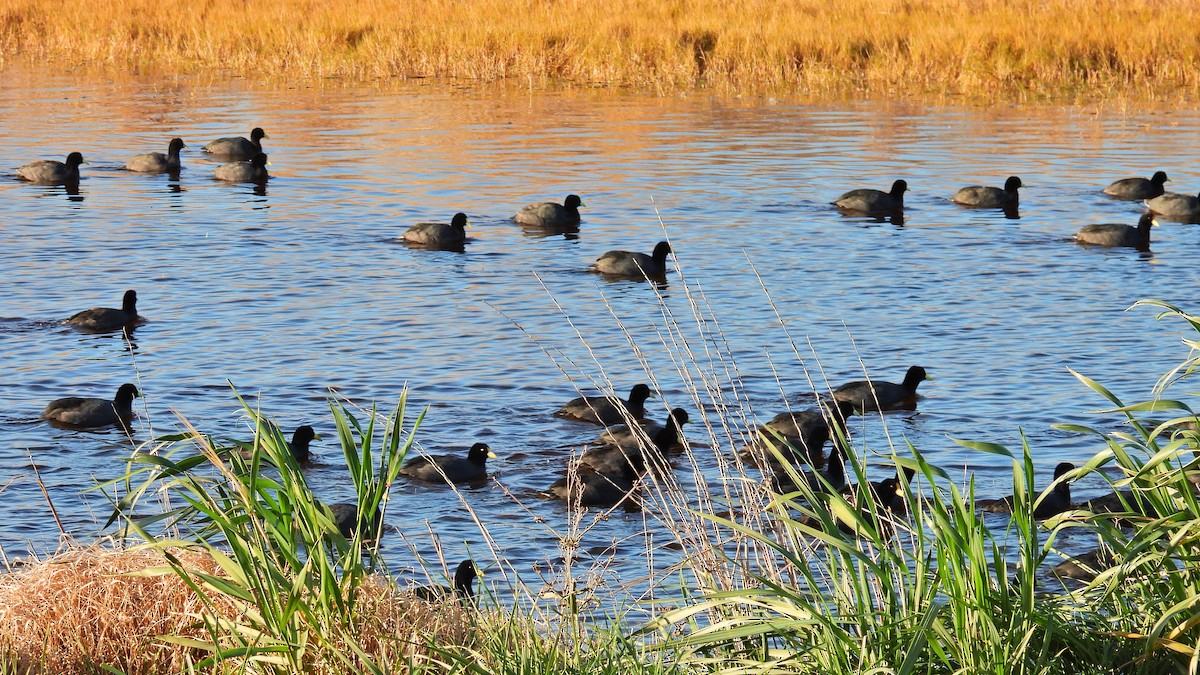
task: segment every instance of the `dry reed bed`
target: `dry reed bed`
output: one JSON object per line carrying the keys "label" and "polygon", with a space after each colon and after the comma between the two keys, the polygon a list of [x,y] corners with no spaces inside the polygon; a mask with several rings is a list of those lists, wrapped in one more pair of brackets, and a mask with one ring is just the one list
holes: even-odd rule
{"label": "dry reed bed", "polygon": [[430,76],[491,80],[512,77],[536,86],[551,80],[672,90],[703,86],[734,92],[790,91],[809,94],[958,92],[987,97],[1027,90],[1053,93],[1087,88],[1094,94],[1194,91],[1200,79],[1200,34],[1188,28],[1200,24],[1200,4],[1190,0],[1123,1],[1109,0],[754,0],[561,1],[455,0],[366,0],[355,3],[284,0],[268,3],[216,0],[188,3],[162,3],[151,0],[114,0],[98,5],[41,0],[4,0],[0,5],[0,54],[49,61],[68,66],[85,64],[272,77],[361,79]]}
{"label": "dry reed bed", "polygon": [[[177,575],[136,576],[131,573],[165,565],[160,553],[148,551],[136,552],[91,548],[64,553],[0,577],[0,663],[19,672],[71,675],[97,672],[100,664],[115,667],[129,675],[185,672],[185,663],[203,660],[208,653],[164,642],[158,636],[173,635],[208,641],[197,616],[212,611]],[[446,645],[465,645],[469,620],[463,608],[448,605],[436,607],[414,599],[383,581],[373,579],[362,587],[358,607],[357,644],[381,663],[404,664],[409,656],[419,661],[429,657],[428,639]],[[173,551],[185,567],[214,575],[219,570],[211,557],[195,552]],[[345,672],[345,665],[333,659],[323,659],[319,648],[309,673]],[[216,610],[222,617],[236,619],[237,608],[231,602],[219,600]],[[322,646],[336,651],[345,645],[331,644]],[[237,669],[227,663],[225,669]]]}

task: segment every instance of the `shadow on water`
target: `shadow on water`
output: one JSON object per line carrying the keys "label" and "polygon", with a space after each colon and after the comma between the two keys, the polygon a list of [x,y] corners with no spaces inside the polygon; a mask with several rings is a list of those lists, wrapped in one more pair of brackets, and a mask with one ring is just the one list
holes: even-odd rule
{"label": "shadow on water", "polygon": [[848,209],[836,208],[835,210],[843,217],[852,220],[868,224],[890,224],[897,228],[903,228],[905,224],[905,215],[903,210],[891,212],[870,212]]}
{"label": "shadow on water", "polygon": [[462,254],[466,253],[466,244],[471,241],[454,245],[443,245],[423,244],[400,239],[397,241],[411,250],[422,251],[438,251]]}
{"label": "shadow on water", "polygon": [[656,291],[663,292],[669,290],[669,285],[667,275],[650,275],[640,279],[630,276],[593,272],[597,277],[610,284],[642,284],[649,283]]}
{"label": "shadow on water", "polygon": [[560,236],[565,239],[570,240],[578,240],[581,229],[579,224],[564,226],[543,226],[520,223],[519,226],[523,234],[527,237],[534,239],[542,239]]}
{"label": "shadow on water", "polygon": [[17,181],[21,185],[31,187],[37,189],[39,193],[37,196],[44,198],[53,198],[66,196],[68,201],[78,203],[84,202],[85,195],[81,192],[80,181],[56,185],[38,185],[22,181]]}

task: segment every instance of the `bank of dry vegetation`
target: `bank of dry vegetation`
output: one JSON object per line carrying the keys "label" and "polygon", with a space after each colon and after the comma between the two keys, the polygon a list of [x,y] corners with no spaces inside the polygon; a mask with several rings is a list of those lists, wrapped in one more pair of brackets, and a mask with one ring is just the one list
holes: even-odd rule
{"label": "bank of dry vegetation", "polygon": [[1145,3],[1096,0],[808,0],[774,1],[669,0],[635,1],[380,0],[346,3],[293,0],[265,3],[219,0],[192,3],[116,0],[99,5],[33,0],[5,0],[0,5],[0,55],[49,61],[59,66],[95,65],[272,77],[369,79],[435,76],[483,80],[512,79],[535,86],[562,81],[588,85],[629,86],[666,91],[705,87],[726,92],[789,92],[809,94],[960,92],[981,97],[1086,91],[1093,95],[1191,91],[1200,79],[1200,41],[1189,27],[1200,22],[1200,4],[1187,0],[1160,0]]}

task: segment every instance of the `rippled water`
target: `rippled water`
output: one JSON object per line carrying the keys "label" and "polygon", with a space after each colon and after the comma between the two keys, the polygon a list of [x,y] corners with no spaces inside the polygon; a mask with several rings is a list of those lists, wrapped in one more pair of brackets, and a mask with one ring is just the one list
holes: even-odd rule
{"label": "rippled water", "polygon": [[[1115,110],[1051,106],[943,107],[875,102],[804,105],[574,92],[538,93],[422,82],[373,88],[259,88],[243,82],[151,78],[116,82],[11,69],[0,74],[0,244],[6,281],[0,329],[6,399],[0,420],[0,545],[9,557],[56,548],[60,536],[28,463],[33,455],[61,520],[72,536],[90,542],[109,513],[92,484],[118,474],[131,445],[114,430],[70,433],[37,421],[45,402],[64,395],[110,396],[122,381],[141,382],[136,440],[177,429],[176,411],[209,433],[246,438],[246,424],[227,386],[228,379],[288,429],[307,422],[325,436],[309,480],[331,501],[351,498],[326,401],[331,389],[357,403],[390,407],[408,385],[413,403],[431,408],[419,435],[426,450],[460,452],[479,439],[496,448],[495,483],[463,493],[519,574],[554,560],[569,519],[562,505],[537,496],[598,429],[552,418],[560,404],[603,373],[622,394],[652,368],[660,391],[654,418],[673,405],[696,408],[661,336],[664,305],[693,339],[692,350],[728,349],[754,417],[766,419],[812,390],[791,343],[793,339],[813,380],[835,383],[863,376],[898,381],[911,363],[930,370],[918,411],[860,424],[858,440],[879,449],[905,438],[956,477],[974,471],[982,496],[1009,492],[1011,468],[1004,459],[962,449],[950,437],[1019,445],[1021,429],[1028,435],[1044,485],[1055,462],[1090,457],[1096,443],[1049,428],[1054,422],[1082,422],[1112,429],[1120,420],[1093,413],[1104,404],[1067,372],[1075,368],[1132,401],[1147,398],[1157,376],[1183,358],[1181,322],[1155,322],[1151,309],[1125,310],[1138,298],[1160,298],[1196,310],[1200,232],[1195,225],[1168,223],[1154,232],[1153,253],[1083,248],[1068,238],[1087,222],[1137,223],[1140,205],[1109,200],[1098,191],[1113,179],[1166,169],[1176,190],[1195,193],[1200,116],[1192,109]],[[429,532],[436,533],[448,559],[492,557],[475,524],[447,489],[403,483],[388,511],[390,558],[400,570],[435,551]],[[199,147],[216,136],[247,133],[252,126],[266,127],[273,178],[265,189],[217,183]],[[650,251],[666,228],[680,267],[658,293],[646,283],[608,282],[584,271],[591,260],[610,248]],[[116,305],[126,288],[136,288],[148,323],[136,330],[132,351],[115,335],[83,335],[56,323],[81,308]],[[841,216],[827,203],[850,187],[886,187],[899,176],[911,184],[904,224]],[[394,240],[408,225],[461,211],[472,217],[471,240],[462,254],[408,249]],[[523,231],[510,218],[527,201],[562,200],[571,191],[587,203],[578,237]],[[945,199],[963,184],[1000,184],[1012,173],[1026,181],[1019,219],[956,207]],[[11,170],[35,158],[61,158],[76,149],[89,159],[78,195],[17,182]],[[162,151],[175,134],[188,141],[181,181],[121,172],[119,166],[137,152]],[[642,515],[619,513],[583,535],[583,550],[600,551],[645,529]],[[645,574],[641,540],[616,546],[615,576]],[[719,322],[720,341],[698,337],[693,302]],[[700,430],[701,470],[716,463]],[[1075,494],[1097,493],[1101,483],[1085,479]]]}

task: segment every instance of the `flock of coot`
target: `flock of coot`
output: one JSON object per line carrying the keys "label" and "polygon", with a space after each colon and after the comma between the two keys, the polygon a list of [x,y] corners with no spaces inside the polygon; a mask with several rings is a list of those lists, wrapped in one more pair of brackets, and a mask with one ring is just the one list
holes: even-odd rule
{"label": "flock of coot", "polygon": [[[241,137],[229,137],[218,139],[204,146],[202,151],[230,161],[216,167],[213,172],[217,179],[230,182],[265,182],[269,177],[266,167],[269,158],[262,152],[261,140],[268,137],[261,128],[254,128],[249,139]],[[80,166],[87,163],[81,152],[71,152],[64,162],[53,160],[40,160],[16,168],[18,178],[40,185],[78,185],[80,178]],[[182,168],[180,156],[181,150],[187,147],[182,139],[174,138],[169,142],[167,153],[149,152],[136,155],[123,165],[124,170],[142,173],[162,173],[178,175]]]}
{"label": "flock of coot", "polygon": [[[845,437],[847,416],[914,406],[918,384],[927,377],[924,368],[912,366],[901,383],[857,381],[834,389],[831,401],[821,402],[815,410],[781,413],[753,433],[755,439],[740,451],[746,460],[764,469],[775,491],[794,491],[801,480],[814,490],[846,490],[845,451],[837,439]],[[646,421],[645,401],[653,394],[647,385],[637,384],[626,401],[611,395],[575,398],[557,412],[558,417],[608,427],[548,492],[554,498],[587,505],[618,505],[634,498],[640,479],[648,471],[666,469],[666,456],[683,446],[681,427],[689,420],[687,411],[675,407],[661,424]],[[1149,210],[1135,226],[1120,224],[1087,225],[1075,235],[1076,240],[1087,245],[1148,249],[1155,214],[1178,220],[1200,220],[1200,198],[1163,191],[1167,175],[1159,170],[1150,179],[1132,178],[1115,181],[1102,192],[1120,200],[1144,200]],[[59,426],[80,429],[118,425],[126,427],[133,417],[132,402],[140,393],[133,384],[123,384],[112,398],[61,398],[47,405],[41,417]],[[249,136],[221,138],[203,146],[204,152],[230,160],[212,170],[214,177],[223,181],[261,183],[269,179],[261,140],[269,137],[258,127]],[[476,442],[464,456],[421,456],[407,461],[401,473],[412,480],[475,484],[487,479],[486,459],[496,456],[486,444]],[[644,280],[664,277],[671,245],[663,240],[649,253],[611,250],[595,260],[591,270],[603,274]],[[449,223],[417,223],[404,232],[400,239],[416,247],[460,251],[467,242],[468,216],[458,212]],[[843,212],[874,215],[903,212],[907,181],[897,180],[889,191],[856,188],[831,203]],[[136,291],[128,290],[120,308],[85,309],[64,322],[87,332],[110,332],[132,328],[143,320],[138,314]],[[528,205],[513,217],[522,226],[569,231],[579,227],[582,201],[577,195],[569,195],[562,204],[547,202]],[[960,189],[949,201],[968,207],[1011,210],[1019,204],[1020,177],[1011,176],[1003,187],[971,186]],[[17,177],[38,184],[77,185],[83,154],[72,151],[64,162],[41,160],[16,169]],[[138,172],[179,174],[184,141],[173,138],[166,153],[142,153],[128,160],[123,169]],[[1054,489],[1041,500],[1033,516],[1043,519],[1071,508],[1068,481],[1062,478],[1075,468],[1065,462],[1056,468]],[[870,485],[871,497],[884,506],[899,509],[904,481],[899,475]],[[310,426],[298,427],[290,445],[297,461],[307,462],[315,433]],[[330,507],[339,528],[349,536],[359,518],[354,504],[335,504]],[[453,592],[469,596],[476,569],[469,559],[459,566]],[[1011,510],[1011,498],[980,502],[979,507],[993,511]],[[832,439],[833,448],[826,459],[822,447]],[[814,470],[798,472],[797,464],[809,464]]]}

